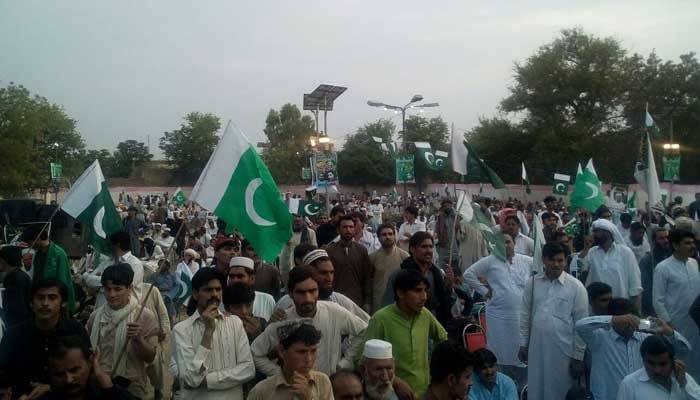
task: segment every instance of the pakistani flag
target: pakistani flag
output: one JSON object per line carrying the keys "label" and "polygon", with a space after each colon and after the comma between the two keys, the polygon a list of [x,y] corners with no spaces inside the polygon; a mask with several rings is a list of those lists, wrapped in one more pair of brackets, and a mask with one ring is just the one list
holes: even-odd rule
{"label": "pakistani flag", "polygon": [[660,138],[660,130],[656,124],[654,120],[650,114],[647,109],[645,112],[645,126],[647,130],[647,132],[650,132],[652,137],[656,139]]}
{"label": "pakistani flag", "polygon": [[571,195],[571,207],[574,209],[584,208],[590,212],[593,212],[605,202],[603,192],[601,188],[601,183],[598,178],[591,159],[586,167],[581,174],[577,175],[574,187],[574,191]]}
{"label": "pakistani flag", "polygon": [[629,213],[634,216],[635,215],[637,210],[636,203],[636,198],[637,192],[635,191],[632,196],[629,196],[629,197],[626,204],[628,213]]}
{"label": "pakistani flag", "polygon": [[396,142],[386,142],[381,138],[376,136],[372,136],[373,140],[378,144],[383,152],[388,153],[389,153],[392,158],[396,158],[396,156],[399,150],[399,144]]}
{"label": "pakistani flag", "polygon": [[529,181],[525,167],[524,162],[521,162],[521,179],[524,183],[526,187],[526,193],[529,194],[531,193],[531,189]]}
{"label": "pakistani flag", "polygon": [[649,133],[645,133],[641,142],[638,161],[637,161],[634,175],[641,188],[647,192],[649,205],[652,206],[658,204],[661,200],[661,191],[655,164],[653,153],[649,136]]}
{"label": "pakistani flag", "polygon": [[218,144],[193,189],[191,200],[208,210],[212,210],[215,215],[240,232],[250,241],[260,256],[267,261],[274,260],[291,236],[291,218],[272,176],[253,146],[246,140],[240,131],[235,131],[229,122]]}
{"label": "pakistani flag", "polygon": [[314,216],[320,213],[322,208],[322,204],[317,202],[298,199],[289,199],[288,206],[290,213],[301,216]]}
{"label": "pakistani flag", "polygon": [[61,207],[66,213],[79,220],[87,230],[89,234],[89,242],[98,253],[105,254],[111,254],[111,248],[108,238],[112,233],[119,231],[122,227],[122,223],[114,205],[99,163],[96,159],[83,173],[72,186]]}
{"label": "pakistani flag", "polygon": [[184,193],[180,187],[179,186],[173,195],[172,200],[177,204],[181,206],[187,201],[186,197]]}
{"label": "pakistani flag", "polygon": [[554,181],[552,189],[553,193],[555,194],[564,196],[567,195],[571,177],[568,175],[558,173],[554,173]]}
{"label": "pakistani flag", "polygon": [[414,142],[415,147],[416,151],[416,158],[424,161],[426,165],[430,170],[434,168],[435,157],[432,150],[430,143],[426,142]]}
{"label": "pakistani flag", "polygon": [[191,279],[188,273],[184,270],[180,270],[178,278],[179,288],[177,297],[174,301],[179,305],[184,304],[191,295],[192,292]]}
{"label": "pakistani flag", "polygon": [[478,156],[467,142],[463,142],[463,143],[467,150],[466,169],[467,171],[466,178],[478,181],[485,181],[490,182],[495,189],[504,189],[506,186],[499,176],[481,159]]}
{"label": "pakistani flag", "polygon": [[503,239],[496,234],[491,224],[491,220],[479,207],[473,208],[473,217],[470,223],[480,230],[488,248],[490,253],[502,261],[506,261],[505,243]]}

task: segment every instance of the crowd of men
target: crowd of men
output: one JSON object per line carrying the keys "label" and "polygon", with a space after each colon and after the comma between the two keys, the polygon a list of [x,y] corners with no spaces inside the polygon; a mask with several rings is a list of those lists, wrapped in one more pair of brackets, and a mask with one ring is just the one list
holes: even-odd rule
{"label": "crowd of men", "polygon": [[475,198],[472,204],[491,220],[489,228],[504,245],[505,255],[494,251],[482,228],[465,220],[451,197],[417,195],[401,207],[384,196],[342,196],[326,214],[310,218],[292,214],[294,233],[275,260],[262,260],[248,240],[207,211],[192,204],[176,205],[165,195],[120,195],[118,201],[124,229],[109,235],[110,255],[95,251],[72,261],[41,224],[28,228],[18,239],[0,245],[0,271],[3,275],[0,354],[0,399],[430,399],[553,399],[700,399],[700,274],[698,266],[700,195],[686,208],[676,201],[666,210],[635,212],[602,206],[591,215],[583,211],[568,212],[562,200],[549,196],[541,203]]}

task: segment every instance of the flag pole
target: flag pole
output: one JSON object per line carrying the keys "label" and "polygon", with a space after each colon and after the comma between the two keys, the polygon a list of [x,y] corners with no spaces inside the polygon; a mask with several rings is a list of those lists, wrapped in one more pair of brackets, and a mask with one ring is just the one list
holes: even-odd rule
{"label": "flag pole", "polygon": [[[134,321],[138,321],[140,318],[145,308],[147,302],[155,285],[151,284],[146,294],[143,298],[139,311]],[[116,361],[112,367],[113,372],[116,374],[117,368],[126,352],[130,339],[128,337],[121,349]],[[176,246],[171,246],[165,256],[164,260],[169,260]],[[181,232],[185,224],[184,220],[180,225],[176,234],[174,238],[175,238],[174,244]]]}
{"label": "flag pole", "polygon": [[[455,217],[453,223],[452,229],[453,235],[456,235],[457,227],[457,222],[460,216],[460,211],[463,205],[464,201],[466,201],[466,191],[462,203],[459,202],[459,196],[457,196],[457,208],[455,211]],[[448,256],[448,267],[451,271],[452,267],[452,261],[453,259],[452,254],[453,246],[456,240],[456,236],[453,236],[453,240],[450,241],[449,251]]]}

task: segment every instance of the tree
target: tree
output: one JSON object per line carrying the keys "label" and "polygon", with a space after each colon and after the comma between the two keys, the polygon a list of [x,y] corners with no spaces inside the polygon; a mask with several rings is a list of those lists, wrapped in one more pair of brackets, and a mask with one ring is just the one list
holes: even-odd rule
{"label": "tree", "polygon": [[219,118],[212,114],[208,113],[193,112],[186,115],[183,123],[179,129],[168,132],[164,132],[164,136],[160,138],[159,148],[163,151],[166,160],[173,166],[176,176],[189,183],[195,181],[201,173],[215,147],[218,142],[217,132],[221,126]]}
{"label": "tree", "polygon": [[269,111],[266,121],[266,126],[264,130],[269,142],[262,155],[273,176],[278,184],[301,183],[301,168],[307,166],[310,152],[309,138],[315,134],[314,121],[309,115],[302,116],[296,105],[287,103],[278,111],[273,109]]}
{"label": "tree", "polygon": [[106,149],[102,149],[98,150],[87,150],[82,158],[84,161],[81,167],[84,170],[88,168],[95,160],[98,160],[104,176],[107,178],[117,176],[114,171],[115,171],[115,162],[114,157],[110,151]]}
{"label": "tree", "polygon": [[76,128],[76,122],[67,116],[64,110],[58,105],[50,103],[47,99],[36,95],[32,96],[28,90],[22,86],[11,83],[6,87],[0,89],[0,167],[3,171],[0,175],[0,193],[7,196],[20,196],[35,188],[46,187],[50,178],[50,163],[60,163],[63,167],[63,176],[68,180],[72,180],[82,171],[80,158],[84,150],[84,142]]}
{"label": "tree", "polygon": [[381,185],[395,182],[394,161],[387,153],[382,152],[378,144],[374,141],[373,137],[379,137],[385,142],[391,142],[396,127],[390,120],[380,119],[374,122],[369,123],[358,129],[355,134],[348,135],[343,150],[338,153],[338,170],[340,182],[344,184],[365,186],[372,184]]}
{"label": "tree", "polygon": [[134,140],[127,140],[119,143],[113,157],[114,161],[114,176],[128,178],[132,173],[134,168],[138,168],[153,157],[145,143]]}

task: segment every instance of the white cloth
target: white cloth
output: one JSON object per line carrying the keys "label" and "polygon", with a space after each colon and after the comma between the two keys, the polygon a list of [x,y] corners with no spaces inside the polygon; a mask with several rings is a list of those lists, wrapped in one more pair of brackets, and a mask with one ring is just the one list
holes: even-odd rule
{"label": "white cloth", "polygon": [[[358,240],[352,239],[366,248],[368,253],[371,253],[377,250],[382,246],[375,234],[365,229],[361,238]],[[340,237],[339,235],[334,238],[332,242],[336,243],[340,241]]]}
{"label": "white cloth", "polygon": [[368,210],[376,221],[378,225],[382,224],[383,223],[382,216],[384,209],[382,204],[370,204],[368,208]]}
{"label": "white cloth", "polygon": [[515,253],[521,254],[527,256],[532,257],[534,253],[534,240],[526,236],[520,231],[514,240],[515,246]]}
{"label": "white cloth", "polygon": [[131,322],[137,316],[133,313],[138,307],[138,302],[133,296],[129,296],[129,303],[120,309],[114,311],[107,303],[94,311],[95,315],[90,333],[90,340],[93,348],[98,348],[105,334],[114,331],[114,338],[112,368],[112,376],[125,376],[126,363],[126,359],[122,358],[119,365],[115,365],[123,347],[127,339],[127,323]]}
{"label": "white cloth", "polygon": [[[337,368],[344,369],[350,369],[354,366],[352,360],[358,351],[362,336],[368,324],[337,304],[325,301],[317,301],[316,306],[317,310],[312,320],[313,325],[322,333],[314,366],[314,370],[330,375],[335,372]],[[251,343],[251,349],[257,370],[268,376],[272,376],[281,372],[280,367],[268,358],[269,352],[275,348],[279,342],[277,331],[278,326],[286,322],[285,321],[269,324],[264,331]],[[351,345],[345,355],[341,357],[341,342],[344,335],[348,335]],[[301,318],[296,312],[295,307],[287,310],[287,320],[296,320]]]}
{"label": "white cloth", "polygon": [[[246,333],[240,318],[232,315],[226,316],[222,314],[216,319],[216,325],[210,349],[203,347],[201,342],[205,328],[199,314],[196,310],[193,315],[173,327],[174,352],[178,377],[182,386],[182,399],[195,399],[222,400],[226,399],[243,400],[242,385],[252,379],[256,373]],[[206,379],[206,388],[199,387]]]}
{"label": "white cloth", "polygon": [[640,270],[634,254],[627,246],[614,242],[607,252],[597,245],[590,249],[584,261],[588,266],[588,275],[586,281],[586,286],[593,282],[602,282],[611,286],[613,296],[627,298],[640,295],[642,291]]}
{"label": "white cloth", "polygon": [[617,400],[683,400],[687,399],[700,400],[700,387],[690,375],[686,372],[686,385],[682,389],[673,375],[671,391],[667,391],[664,387],[650,379],[647,374],[645,369],[642,368],[625,377],[621,383],[617,395]]}
{"label": "white cloth", "polygon": [[[612,316],[592,316],[577,321],[576,326],[577,334],[586,344],[592,355],[590,385],[594,400],[615,399],[621,382],[626,376],[643,367],[643,362],[640,351],[641,343],[652,334],[637,331],[627,340],[615,332],[611,325]],[[680,351],[687,351],[689,347],[687,340],[675,330],[673,335],[667,337],[678,353]]]}
{"label": "white cloth", "polygon": [[399,246],[404,250],[408,251],[408,241],[413,234],[420,231],[426,231],[426,224],[416,219],[413,224],[411,224],[405,221],[401,225],[398,232]]}
{"label": "white cloth", "polygon": [[[582,360],[586,344],[575,333],[575,321],[588,316],[588,299],[585,287],[576,279],[564,272],[558,278],[550,281],[543,272],[528,280],[524,289],[523,304],[520,319],[520,346],[528,346],[528,399],[563,399],[573,383],[569,373],[571,359]],[[530,310],[532,310],[532,316],[530,321]]]}
{"label": "white cloth", "polygon": [[255,291],[255,298],[253,303],[252,314],[253,316],[265,319],[267,321],[269,321],[271,317],[275,307],[275,301],[273,296],[267,293]]}
{"label": "white cloth", "polygon": [[691,258],[684,262],[672,256],[657,265],[654,271],[653,288],[653,305],[658,317],[670,323],[684,336],[689,340],[692,347],[690,354],[679,354],[679,358],[683,359],[686,363],[687,372],[695,378],[700,378],[700,335],[697,326],[689,315],[689,310],[691,305],[700,292],[700,275],[697,262]]}
{"label": "white cloth", "polygon": [[602,218],[600,218],[592,222],[592,229],[599,229],[607,231],[611,234],[615,243],[625,245],[625,240],[615,224],[609,220]]}
{"label": "white cloth", "polygon": [[519,342],[513,339],[513,333],[519,329],[523,294],[523,290],[530,274],[532,263],[532,258],[521,254],[515,254],[511,263],[502,261],[492,255],[479,260],[465,271],[463,275],[465,282],[473,289],[483,296],[487,294],[488,288],[480,282],[478,278],[485,278],[492,291],[492,298],[486,302],[487,333],[487,342],[489,349],[494,352],[499,364],[518,366],[522,365],[517,356],[519,348]]}
{"label": "white cloth", "polygon": [[629,236],[626,236],[626,244],[632,251],[638,263],[645,254],[651,251],[650,245],[645,234],[640,245],[634,245],[629,238]]}
{"label": "white cloth", "polygon": [[[321,301],[327,301],[335,303],[339,305],[353,314],[365,322],[369,322],[370,315],[366,312],[349,298],[341,293],[333,291],[327,300],[318,300]],[[287,310],[295,305],[289,295],[285,295],[276,302],[275,309]]]}
{"label": "white cloth", "polygon": [[175,238],[172,236],[168,236],[166,239],[161,236],[154,238],[155,245],[156,244],[161,247],[162,250],[167,253],[170,249],[172,245],[176,248],[177,248],[177,244],[175,242]]}

